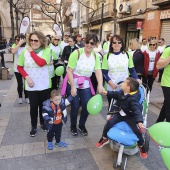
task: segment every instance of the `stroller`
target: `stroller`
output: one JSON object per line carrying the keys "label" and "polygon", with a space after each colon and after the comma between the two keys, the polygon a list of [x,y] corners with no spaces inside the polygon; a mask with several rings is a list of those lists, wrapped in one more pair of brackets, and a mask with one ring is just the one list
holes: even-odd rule
{"label": "stroller", "polygon": [[[121,170],[125,170],[126,168],[127,159],[127,155],[133,155],[137,153],[138,151],[137,143],[138,139],[136,135],[135,135],[130,127],[126,122],[122,121],[113,126],[108,132],[107,134],[109,141],[111,149],[116,152],[113,161],[113,168],[115,169],[119,166],[121,166]],[[140,85],[139,88],[140,94],[141,92],[141,97],[139,101],[139,103],[143,106],[142,110],[143,118],[143,124],[146,128],[147,122],[147,117],[149,98],[150,92],[149,90],[147,94],[147,91],[143,85]],[[149,146],[149,142],[150,138],[149,137],[146,133],[142,133],[145,141],[145,147],[148,152]],[[113,100],[112,98],[111,105],[115,104],[114,103]],[[109,112],[111,108],[110,106],[109,110]]]}

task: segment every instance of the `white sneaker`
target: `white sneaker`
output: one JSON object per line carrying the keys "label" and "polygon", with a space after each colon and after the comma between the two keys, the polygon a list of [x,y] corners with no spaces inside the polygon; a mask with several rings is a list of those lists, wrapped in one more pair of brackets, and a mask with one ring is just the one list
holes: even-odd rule
{"label": "white sneaker", "polygon": [[26,98],[25,101],[27,104],[30,104],[29,98]]}
{"label": "white sneaker", "polygon": [[19,104],[22,104],[23,102],[22,98],[19,98],[18,101]]}

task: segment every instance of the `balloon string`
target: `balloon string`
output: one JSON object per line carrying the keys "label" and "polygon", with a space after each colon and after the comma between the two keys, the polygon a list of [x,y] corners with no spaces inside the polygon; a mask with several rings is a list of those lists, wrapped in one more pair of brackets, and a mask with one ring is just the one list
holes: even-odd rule
{"label": "balloon string", "polygon": [[150,135],[150,137],[156,145],[160,148],[161,148],[159,144],[157,143],[147,131],[147,128],[142,128],[144,129],[139,129],[148,135],[149,137]]}

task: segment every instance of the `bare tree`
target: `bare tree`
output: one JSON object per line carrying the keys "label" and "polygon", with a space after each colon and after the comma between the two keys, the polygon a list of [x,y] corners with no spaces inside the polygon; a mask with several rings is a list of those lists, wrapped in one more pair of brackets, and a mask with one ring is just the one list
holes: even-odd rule
{"label": "bare tree", "polygon": [[[19,29],[18,22],[19,14],[21,14],[23,19],[24,15],[29,13],[30,11],[30,1],[28,0],[15,0],[15,3],[14,0],[7,0],[7,1],[10,5],[10,15],[11,13],[11,6],[12,8],[12,14],[14,9],[16,15],[15,16],[16,28],[17,34],[19,33]],[[12,18],[10,19],[13,20],[13,25],[14,23],[14,16],[13,19]],[[14,27],[10,29],[12,29],[12,31],[14,31]],[[12,27],[12,22],[11,25]]]}
{"label": "bare tree", "polygon": [[44,0],[35,0],[34,3],[34,4],[38,5],[38,8],[32,8],[39,12],[44,14],[46,16],[51,20],[55,23],[53,24],[58,24],[61,29],[62,35],[64,34],[63,23],[63,19],[62,12],[64,8],[68,8],[68,7],[64,0],[61,0],[59,3],[47,2]]}
{"label": "bare tree", "polygon": [[13,5],[13,0],[10,0],[9,3],[10,7],[10,11],[11,25],[11,29],[12,35],[11,36],[13,42],[14,40],[14,19],[13,12],[13,8],[12,3]]}
{"label": "bare tree", "polygon": [[95,6],[95,10],[92,6],[91,8],[90,5],[86,3],[81,0],[77,0],[81,5],[90,10],[91,10],[91,15],[88,15],[88,24],[89,22],[87,29],[88,27],[88,32],[89,32],[91,25],[92,20],[95,14],[98,9],[100,2],[100,0],[96,0],[92,1],[94,6]]}

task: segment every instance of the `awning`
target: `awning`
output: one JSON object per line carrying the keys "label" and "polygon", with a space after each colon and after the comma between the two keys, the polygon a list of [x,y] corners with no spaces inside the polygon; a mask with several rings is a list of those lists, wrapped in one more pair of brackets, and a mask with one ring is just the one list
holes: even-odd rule
{"label": "awning", "polygon": [[120,19],[117,19],[117,22],[124,22],[134,20],[144,20],[146,18],[142,15],[136,15],[138,16],[133,16]]}
{"label": "awning", "polygon": [[100,25],[96,25],[92,27],[91,26],[90,30],[99,30],[100,29]]}

